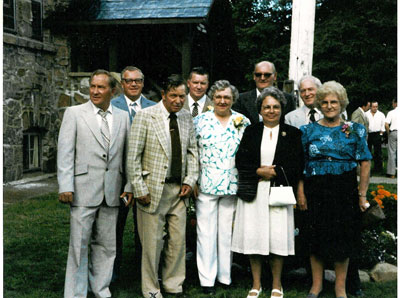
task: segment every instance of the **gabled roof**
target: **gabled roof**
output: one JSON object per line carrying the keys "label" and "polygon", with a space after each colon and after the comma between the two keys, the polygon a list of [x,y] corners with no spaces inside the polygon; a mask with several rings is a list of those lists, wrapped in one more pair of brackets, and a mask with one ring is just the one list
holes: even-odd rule
{"label": "gabled roof", "polygon": [[89,10],[89,21],[98,21],[114,23],[157,23],[176,22],[185,23],[200,22],[207,17],[214,0],[98,0],[93,3]]}

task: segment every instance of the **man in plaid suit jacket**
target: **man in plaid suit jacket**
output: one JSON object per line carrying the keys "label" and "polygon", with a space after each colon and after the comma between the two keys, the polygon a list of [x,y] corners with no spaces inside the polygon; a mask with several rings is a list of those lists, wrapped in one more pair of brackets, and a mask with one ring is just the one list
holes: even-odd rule
{"label": "man in plaid suit jacket", "polygon": [[[138,224],[139,234],[143,249],[142,256],[142,292],[145,297],[162,297],[158,280],[158,268],[161,252],[164,246],[164,262],[162,266],[162,282],[165,292],[173,294],[181,293],[185,275],[185,245],[186,211],[185,200],[192,190],[198,178],[199,170],[197,148],[191,113],[182,108],[186,98],[186,90],[185,83],[178,75],[173,75],[168,78],[162,92],[162,101],[153,106],[138,112],[133,121],[129,141],[128,164],[128,175],[133,188],[133,194],[138,204]],[[172,161],[172,155],[174,144],[170,141],[174,139],[170,132],[170,122],[173,116],[172,114],[176,115],[178,126],[181,151],[181,174],[179,178],[172,175],[176,169],[176,165]]]}

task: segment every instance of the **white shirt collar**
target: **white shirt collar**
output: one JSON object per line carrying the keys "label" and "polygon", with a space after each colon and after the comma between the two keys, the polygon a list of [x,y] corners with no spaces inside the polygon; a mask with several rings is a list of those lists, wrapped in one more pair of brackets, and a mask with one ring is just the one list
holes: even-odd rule
{"label": "white shirt collar", "polygon": [[[206,94],[204,94],[202,98],[200,98],[197,102],[199,106],[199,111],[203,111],[202,110],[206,101]],[[190,92],[187,97],[188,97],[188,105],[191,109],[193,105],[196,101],[191,97]]]}
{"label": "white shirt collar", "polygon": [[[98,108],[96,105],[95,106],[91,100],[90,102],[93,108],[93,111],[95,115],[99,113],[97,112],[102,109]],[[112,113],[112,106],[110,102],[108,109],[107,110],[111,115]]]}
{"label": "white shirt collar", "polygon": [[132,107],[131,104],[136,103],[136,105],[137,105],[140,110],[141,108],[141,97],[143,95],[140,95],[140,97],[135,101],[130,100],[124,93],[124,97],[126,101],[128,107]]}

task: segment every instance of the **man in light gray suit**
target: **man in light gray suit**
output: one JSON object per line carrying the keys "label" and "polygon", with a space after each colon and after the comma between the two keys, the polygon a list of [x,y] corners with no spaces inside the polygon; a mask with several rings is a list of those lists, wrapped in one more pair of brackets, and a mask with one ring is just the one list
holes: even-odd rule
{"label": "man in light gray suit", "polygon": [[140,239],[143,247],[142,254],[142,295],[147,298],[162,298],[158,276],[161,251],[164,250],[164,261],[162,265],[162,282],[165,292],[174,295],[182,293],[182,286],[185,279],[185,248],[186,208],[185,199],[190,193],[198,179],[199,169],[198,155],[192,117],[188,111],[182,108],[186,97],[185,83],[178,75],[171,75],[164,84],[162,93],[162,101],[155,105],[137,113],[133,121],[129,141],[128,166],[129,179],[132,185],[138,208],[138,224]]}
{"label": "man in light gray suit", "polygon": [[370,106],[370,102],[368,100],[364,99],[362,100],[361,100],[358,108],[352,113],[351,117],[351,121],[356,122],[362,124],[366,129],[368,133],[369,123],[367,116],[364,114],[369,110]]}
{"label": "man in light gray suit", "polygon": [[183,106],[186,110],[190,111],[193,118],[200,114],[208,111],[208,108],[212,103],[206,94],[206,92],[209,86],[209,73],[202,67],[194,67],[189,74],[187,82],[187,86],[189,90],[188,97]]}
{"label": "man in light gray suit", "polygon": [[300,96],[304,104],[302,107],[295,110],[285,115],[285,123],[298,128],[303,125],[307,124],[311,122],[318,121],[322,116],[320,111],[314,107],[317,89],[322,85],[319,79],[311,75],[307,75],[302,77],[299,82],[299,86]]}
{"label": "man in light gray suit", "polygon": [[[142,92],[144,85],[144,74],[139,68],[132,66],[126,66],[121,72],[121,83],[124,93],[112,100],[111,104],[129,113],[131,124],[137,112],[150,106],[155,105],[155,102],[149,100],[143,96]],[[114,265],[112,282],[118,281],[122,260],[123,235],[127,217],[129,212],[129,206],[125,206],[125,204],[121,204],[119,208],[117,226],[116,225],[117,237],[117,250]],[[132,203],[135,239],[134,270],[135,274],[139,276],[140,274],[140,266],[141,246],[137,226],[137,206]]]}
{"label": "man in light gray suit", "polygon": [[[90,80],[90,101],[84,104],[68,108],[65,112],[61,126],[58,142],[58,167],[59,201],[70,204],[70,241],[65,282],[64,297],[86,297],[89,288],[96,297],[112,297],[109,289],[116,250],[116,225],[120,197],[126,197],[126,206],[132,203],[132,191],[130,183],[126,183],[123,194],[121,194],[122,182],[126,181],[124,167],[125,163],[130,125],[128,113],[110,105],[111,98],[115,90],[115,82],[109,72],[104,70],[98,70],[92,73]],[[90,258],[88,257],[90,245]]]}

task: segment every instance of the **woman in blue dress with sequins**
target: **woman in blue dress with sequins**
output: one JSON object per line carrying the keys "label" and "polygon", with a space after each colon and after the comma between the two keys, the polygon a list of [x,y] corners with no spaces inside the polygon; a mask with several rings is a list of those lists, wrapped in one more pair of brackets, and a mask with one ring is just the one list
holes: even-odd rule
{"label": "woman in blue dress with sequins", "polygon": [[238,171],[235,165],[235,156],[245,129],[251,122],[243,115],[231,110],[232,105],[239,96],[237,89],[225,80],[215,81],[208,94],[213,103],[213,109],[194,118],[195,131],[198,144],[200,164],[199,193],[196,202],[197,232],[197,264],[200,282],[205,294],[211,295],[215,294],[214,284],[216,279],[222,284],[231,285],[231,266],[232,258],[231,247],[232,225],[236,204],[236,194],[238,187]]}
{"label": "woman in blue dress with sequins", "polygon": [[[368,149],[366,137],[367,133],[363,125],[353,122],[344,122],[340,116],[348,104],[346,89],[340,84],[334,81],[328,81],[318,89],[316,96],[316,107],[320,109],[324,117],[319,121],[300,127],[305,158],[304,182],[299,184],[298,193],[298,202],[301,210],[309,209],[309,228],[307,232],[310,251],[310,259],[313,279],[313,283],[307,298],[317,298],[322,289],[324,261],[333,261],[336,275],[335,288],[336,297],[342,298],[346,297],[345,283],[349,259],[359,251],[360,231],[360,216],[367,208],[366,195],[369,183],[370,161],[372,157]],[[357,182],[357,164],[360,164],[360,183]]]}

